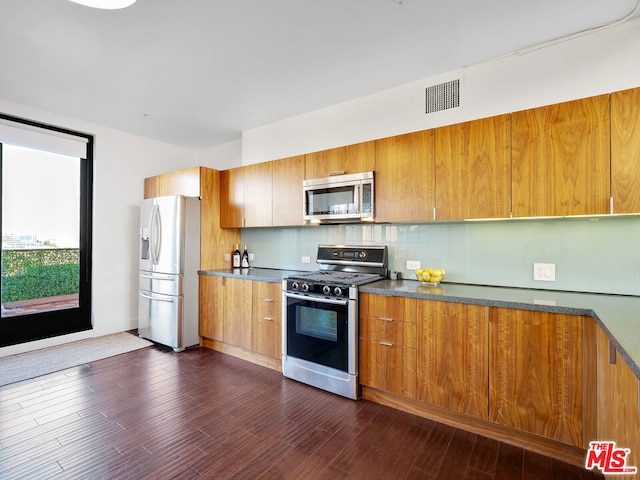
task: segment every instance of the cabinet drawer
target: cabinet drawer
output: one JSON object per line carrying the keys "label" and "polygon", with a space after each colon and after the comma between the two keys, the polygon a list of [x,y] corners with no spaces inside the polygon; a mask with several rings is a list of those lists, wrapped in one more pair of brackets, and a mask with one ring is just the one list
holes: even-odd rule
{"label": "cabinet drawer", "polygon": [[401,297],[389,296],[365,293],[359,296],[359,301],[360,305],[359,309],[361,317],[369,316],[373,316],[381,318],[404,321],[412,323],[416,323],[416,299]]}
{"label": "cabinet drawer", "polygon": [[252,290],[254,299],[259,298],[267,300],[277,301],[281,301],[282,293],[282,287],[281,283],[270,282],[262,281],[253,281],[253,288]]}
{"label": "cabinet drawer", "polygon": [[281,310],[280,308],[281,302],[278,302],[271,299],[255,298],[254,297],[252,305],[252,316],[255,318],[270,318],[277,322],[281,322]]}
{"label": "cabinet drawer", "polygon": [[395,393],[412,399],[416,399],[416,385],[417,381],[416,370],[417,356],[416,349],[390,344],[384,344],[374,341],[362,339],[360,343],[360,383],[367,386],[388,392]]}
{"label": "cabinet drawer", "polygon": [[360,338],[381,342],[391,343],[395,345],[405,346],[415,348],[416,346],[416,333],[417,329],[416,324],[385,317],[362,316],[360,320]]}

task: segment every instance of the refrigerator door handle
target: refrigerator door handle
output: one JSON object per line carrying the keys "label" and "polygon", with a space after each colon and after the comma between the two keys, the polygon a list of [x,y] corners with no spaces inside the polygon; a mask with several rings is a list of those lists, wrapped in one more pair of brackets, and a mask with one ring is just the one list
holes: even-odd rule
{"label": "refrigerator door handle", "polygon": [[147,278],[155,280],[163,280],[175,282],[177,276],[173,275],[167,275],[148,273],[139,273],[140,277]]}
{"label": "refrigerator door handle", "polygon": [[139,293],[142,297],[155,301],[160,301],[164,302],[173,303],[174,301],[174,297],[169,296],[157,295],[147,292],[141,291]]}
{"label": "refrigerator door handle", "polygon": [[154,204],[152,209],[151,218],[151,235],[150,233],[151,247],[150,249],[151,253],[151,261],[152,265],[157,265],[159,259],[161,244],[161,222],[160,213],[158,205]]}

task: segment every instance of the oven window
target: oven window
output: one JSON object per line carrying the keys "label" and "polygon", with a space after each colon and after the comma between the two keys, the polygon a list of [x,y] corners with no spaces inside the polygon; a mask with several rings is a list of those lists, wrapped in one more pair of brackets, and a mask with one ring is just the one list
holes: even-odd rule
{"label": "oven window", "polygon": [[320,339],[337,342],[337,313],[333,311],[321,310],[305,306],[297,306],[298,312],[296,316],[296,331],[300,334],[314,337]]}
{"label": "oven window", "polygon": [[349,371],[348,364],[349,355],[348,348],[349,341],[348,324],[348,307],[344,305],[336,305],[310,299],[299,299],[289,298],[287,302],[286,335],[286,355],[347,372]]}

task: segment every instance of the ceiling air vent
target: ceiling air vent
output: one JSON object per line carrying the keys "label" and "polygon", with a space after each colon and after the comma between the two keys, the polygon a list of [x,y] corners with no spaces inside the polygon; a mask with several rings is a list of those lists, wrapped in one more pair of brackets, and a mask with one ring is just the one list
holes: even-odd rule
{"label": "ceiling air vent", "polygon": [[458,107],[460,106],[460,79],[450,81],[431,86],[426,88],[426,104],[425,113],[428,114]]}

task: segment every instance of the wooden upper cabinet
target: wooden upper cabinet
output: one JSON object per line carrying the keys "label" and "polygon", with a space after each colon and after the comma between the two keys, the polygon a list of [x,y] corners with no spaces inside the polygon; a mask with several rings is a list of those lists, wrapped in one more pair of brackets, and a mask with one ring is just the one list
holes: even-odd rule
{"label": "wooden upper cabinet", "polygon": [[305,179],[321,178],[329,176],[338,172],[343,172],[346,174],[350,174],[371,171],[375,169],[375,142],[371,141],[352,145],[311,153],[305,155]]}
{"label": "wooden upper cabinet", "polygon": [[231,169],[220,172],[220,219],[221,227],[226,228],[236,228],[243,227],[244,216],[245,186],[244,176],[245,170],[244,166]]}
{"label": "wooden upper cabinet", "polygon": [[303,224],[303,191],[302,186],[305,173],[305,156],[301,155],[278,160],[273,162],[273,194],[272,198],[273,214],[273,226],[294,226]]}
{"label": "wooden upper cabinet", "polygon": [[640,88],[611,93],[611,156],[613,213],[640,213],[640,167]]}
{"label": "wooden upper cabinet", "polygon": [[254,164],[244,167],[244,227],[261,227],[272,226],[272,166],[273,162],[264,162],[262,163]]}
{"label": "wooden upper cabinet", "polygon": [[408,134],[386,138],[375,141],[375,220],[381,222],[434,221],[435,196],[434,143],[434,130],[426,130]]}
{"label": "wooden upper cabinet", "polygon": [[193,197],[197,197],[201,195],[200,184],[200,173],[201,167],[194,167],[186,169],[163,174],[152,177],[145,178],[144,183],[144,199],[162,196],[183,195]]}
{"label": "wooden upper cabinet", "polygon": [[474,218],[509,218],[511,211],[511,133],[510,116],[509,114],[437,128],[435,134],[436,220],[460,220]]}
{"label": "wooden upper cabinet", "polygon": [[512,212],[514,217],[531,216],[555,216],[589,214],[605,214],[609,212],[610,187],[610,143],[609,94],[512,113]]}

